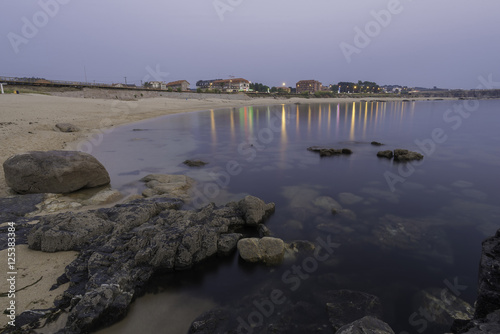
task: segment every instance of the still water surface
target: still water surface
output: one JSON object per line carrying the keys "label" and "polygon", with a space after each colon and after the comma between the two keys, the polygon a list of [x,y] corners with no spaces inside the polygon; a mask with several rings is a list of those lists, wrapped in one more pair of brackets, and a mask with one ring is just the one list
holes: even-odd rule
{"label": "still water surface", "polygon": [[[110,172],[113,186],[126,193],[141,191],[143,185],[137,180],[151,173],[186,174],[198,181],[194,194],[194,207],[210,202],[221,204],[250,194],[276,204],[276,212],[266,224],[274,235],[288,242],[329,237],[340,245],[331,258],[318,266],[292,295],[295,301],[325,290],[351,289],[374,294],[381,299],[384,309],[384,319],[397,332],[415,333],[423,327],[414,323],[423,317],[417,313],[420,307],[415,298],[419,291],[431,288],[446,289],[446,280],[465,286],[459,297],[473,304],[477,287],[477,272],[482,240],[500,228],[500,219],[498,169],[500,165],[500,100],[477,101],[393,102],[364,102],[333,104],[285,105],[215,110],[168,116],[117,128],[92,152]],[[207,263],[191,271],[155,279],[148,294],[135,302],[128,318],[102,333],[122,333],[153,332],[169,328],[168,333],[185,333],[196,316],[216,306],[235,305],[250,294],[276,286],[289,288],[282,276],[294,263],[288,262],[277,268],[245,265],[235,256]],[[375,156],[379,150],[392,150],[398,148],[420,151],[426,157],[420,163],[400,164]],[[354,154],[322,158],[306,149],[311,146],[352,149]],[[204,168],[189,168],[181,163],[187,159],[199,159],[209,162]],[[443,333],[443,328],[429,322],[425,333]],[[330,207],[336,200],[342,207],[335,216]],[[326,315],[318,314],[318,319],[308,318],[322,324]],[[371,145],[372,140],[384,143],[381,147]]]}

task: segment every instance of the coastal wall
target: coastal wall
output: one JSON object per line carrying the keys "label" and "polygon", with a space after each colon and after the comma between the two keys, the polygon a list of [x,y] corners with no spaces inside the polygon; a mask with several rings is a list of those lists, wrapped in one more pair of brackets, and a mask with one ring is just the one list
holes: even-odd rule
{"label": "coastal wall", "polygon": [[113,89],[91,88],[83,88],[82,90],[74,91],[58,91],[50,92],[50,94],[54,96],[71,97],[83,98],[104,99],[134,100],[141,98],[151,98],[162,97],[180,99],[206,99],[208,98],[213,99],[236,100],[248,100],[252,99],[245,94],[209,94],[178,92],[156,91],[141,90]]}

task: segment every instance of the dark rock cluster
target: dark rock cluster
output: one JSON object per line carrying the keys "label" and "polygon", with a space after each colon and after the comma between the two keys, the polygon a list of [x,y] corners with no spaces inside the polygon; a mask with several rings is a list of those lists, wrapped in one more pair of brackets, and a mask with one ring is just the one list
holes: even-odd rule
{"label": "dark rock cluster", "polygon": [[340,149],[328,148],[313,146],[314,147],[310,147],[306,150],[319,153],[321,157],[326,157],[338,155],[349,155],[353,153],[351,149],[345,148]]}
{"label": "dark rock cluster", "polygon": [[238,241],[243,235],[236,231],[248,225],[256,227],[274,212],[274,203],[267,204],[251,195],[238,202],[232,202],[220,207],[210,204],[199,210],[181,210],[182,201],[163,197],[140,199],[113,207],[78,213],[70,212],[41,217],[39,223],[28,232],[28,244],[30,248],[47,252],[74,250],[81,253],[69,266],[53,288],[70,281],[70,286],[56,303],[56,309],[30,311],[18,315],[18,324],[26,324],[22,331],[27,332],[48,320],[53,321],[63,312],[68,319],[62,321],[62,328],[56,333],[84,333],[114,322],[125,316],[129,305],[137,294],[155,272],[185,270],[210,257],[227,255],[235,250]]}

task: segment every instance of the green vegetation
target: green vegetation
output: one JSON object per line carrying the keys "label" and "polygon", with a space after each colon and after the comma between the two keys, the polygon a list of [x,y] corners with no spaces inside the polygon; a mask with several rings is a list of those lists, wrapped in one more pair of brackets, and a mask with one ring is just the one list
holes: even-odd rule
{"label": "green vegetation", "polygon": [[269,86],[264,85],[261,83],[251,83],[249,88],[254,90],[255,92],[268,93],[270,89]]}

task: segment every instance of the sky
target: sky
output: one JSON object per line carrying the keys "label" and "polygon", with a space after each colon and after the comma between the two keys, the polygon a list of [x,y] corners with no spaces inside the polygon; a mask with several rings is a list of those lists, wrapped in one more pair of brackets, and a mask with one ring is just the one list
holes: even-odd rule
{"label": "sky", "polygon": [[348,1],[326,0],[184,0],[172,1],[144,0],[140,1],[120,0],[2,0],[0,4],[0,76],[37,77],[58,80],[140,84],[145,81],[165,81],[188,80],[193,88],[197,80],[238,77],[272,86],[294,86],[298,80],[315,79],[326,85],[344,81],[374,81],[381,85],[394,84],[411,86],[472,89],[479,85],[478,77],[492,75],[495,81],[500,81],[500,19],[500,0],[366,0]]}

